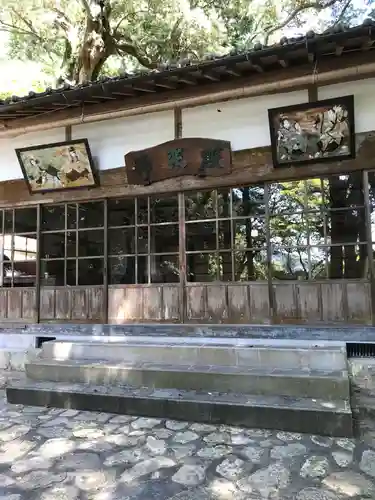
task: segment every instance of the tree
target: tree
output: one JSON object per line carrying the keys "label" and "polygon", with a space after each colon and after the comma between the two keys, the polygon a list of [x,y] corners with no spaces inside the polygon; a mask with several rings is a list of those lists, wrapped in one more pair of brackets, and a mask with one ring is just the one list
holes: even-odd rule
{"label": "tree", "polygon": [[208,52],[223,52],[231,48],[249,48],[257,41],[267,43],[282,30],[287,27],[302,27],[307,13],[328,11],[334,14],[332,22],[336,19],[350,19],[351,0],[283,0],[267,0],[263,3],[249,0],[189,0],[126,0],[25,0],[21,2],[14,0],[0,0],[0,30],[9,33],[9,57],[25,60],[41,61],[48,75],[56,77],[60,82],[65,81],[76,83],[97,79],[100,74],[120,69],[125,71],[138,66],[153,70],[160,64],[183,58],[199,60]]}

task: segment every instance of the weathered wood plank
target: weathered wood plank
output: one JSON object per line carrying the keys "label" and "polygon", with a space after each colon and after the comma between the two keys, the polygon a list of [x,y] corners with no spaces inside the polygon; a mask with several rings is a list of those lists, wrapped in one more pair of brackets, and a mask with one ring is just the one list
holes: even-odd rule
{"label": "weathered wood plank", "polygon": [[8,309],[7,305],[8,301],[7,289],[1,288],[0,289],[0,318],[7,319]]}
{"label": "weathered wood plank", "polygon": [[162,286],[163,300],[163,311],[162,316],[165,321],[173,321],[180,320],[180,291],[179,287],[175,286]]}
{"label": "weathered wood plank", "polygon": [[356,283],[352,282],[347,283],[347,292],[348,314],[348,322],[356,323],[371,324],[371,292],[369,283],[361,282]]}
{"label": "weathered wood plank", "polygon": [[226,321],[228,317],[228,312],[226,296],[226,291],[227,285],[224,283],[221,284],[209,285],[206,286],[206,294],[207,300],[206,309],[208,320],[214,322],[220,323]]}
{"label": "weathered wood plank", "polygon": [[8,319],[17,319],[22,318],[22,288],[8,288]]}
{"label": "weathered wood plank", "polygon": [[128,288],[110,286],[108,292],[108,302],[109,306],[108,313],[108,321],[111,323],[124,323],[130,321],[143,319],[143,289],[134,287]]}
{"label": "weathered wood plank", "polygon": [[55,315],[56,319],[61,319],[66,320],[70,319],[71,311],[71,296],[70,289],[66,288],[56,288],[55,293]]}
{"label": "weathered wood plank", "polygon": [[40,317],[43,321],[43,319],[55,319],[55,289],[51,288],[47,288],[41,287],[40,294]]}
{"label": "weathered wood plank", "polygon": [[276,322],[286,322],[291,321],[295,322],[298,316],[298,311],[297,307],[296,298],[295,284],[293,283],[281,284],[277,283],[273,285],[275,301],[276,311]]}
{"label": "weathered wood plank", "polygon": [[88,315],[90,320],[96,320],[100,322],[104,320],[104,313],[105,313],[104,309],[106,306],[104,303],[104,289],[101,287],[95,287],[88,290],[89,314]]}
{"label": "weathered wood plank", "polygon": [[186,289],[187,315],[187,320],[204,320],[206,317],[206,307],[205,300],[206,288],[203,284],[202,286],[188,286]]}
{"label": "weathered wood plank", "polygon": [[36,289],[22,289],[22,319],[35,320],[36,318]]}
{"label": "weathered wood plank", "polygon": [[241,323],[250,321],[249,294],[248,285],[228,285],[228,311],[229,321],[235,323]]}
{"label": "weathered wood plank", "polygon": [[321,284],[322,304],[322,317],[323,321],[338,322],[346,322],[344,307],[344,293],[343,289],[344,285],[343,283],[333,283],[328,281]]}
{"label": "weathered wood plank", "polygon": [[259,322],[262,323],[270,321],[270,309],[269,298],[268,283],[254,282],[249,285],[250,305],[250,322],[255,323]]}
{"label": "weathered wood plank", "polygon": [[71,288],[71,318],[74,320],[81,320],[89,318],[89,301],[88,299],[89,289],[85,288],[75,288],[77,289]]}
{"label": "weathered wood plank", "polygon": [[158,286],[150,286],[143,289],[143,318],[146,320],[162,320],[162,287]]}
{"label": "weathered wood plank", "polygon": [[297,283],[296,286],[298,306],[300,317],[302,321],[311,322],[318,322],[322,320],[322,312],[319,303],[320,284],[312,282],[307,282],[305,283]]}

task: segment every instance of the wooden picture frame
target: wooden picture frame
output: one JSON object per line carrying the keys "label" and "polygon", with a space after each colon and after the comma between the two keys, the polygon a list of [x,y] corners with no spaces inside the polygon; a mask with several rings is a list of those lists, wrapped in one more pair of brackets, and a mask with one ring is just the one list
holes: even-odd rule
{"label": "wooden picture frame", "polygon": [[59,142],[16,149],[16,154],[26,183],[31,194],[77,189],[93,188],[99,186],[99,178],[96,171],[87,138],[67,141]]}
{"label": "wooden picture frame", "polygon": [[343,160],[355,157],[354,97],[350,95],[341,97],[283,107],[268,109],[272,156],[274,167],[288,167],[303,164]]}

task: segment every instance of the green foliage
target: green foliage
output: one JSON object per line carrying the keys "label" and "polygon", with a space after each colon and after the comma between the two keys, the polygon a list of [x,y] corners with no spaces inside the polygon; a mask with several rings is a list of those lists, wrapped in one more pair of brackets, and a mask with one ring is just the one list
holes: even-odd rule
{"label": "green foliage", "polygon": [[115,74],[119,69],[128,71],[138,67],[154,68],[160,63],[187,57],[198,60],[206,53],[227,51],[232,48],[250,48],[256,41],[267,42],[274,36],[280,37],[281,30],[286,27],[302,27],[308,15],[328,10],[332,14],[331,21],[342,20],[349,22],[354,15],[358,18],[359,12],[353,10],[349,0],[319,0],[315,3],[307,0],[266,0],[262,2],[255,0],[153,0],[67,0],[0,0],[0,30],[9,33],[8,50],[9,57],[26,61],[36,61],[42,65],[44,73],[52,84],[54,79],[69,80],[74,82],[97,78],[101,74]]}

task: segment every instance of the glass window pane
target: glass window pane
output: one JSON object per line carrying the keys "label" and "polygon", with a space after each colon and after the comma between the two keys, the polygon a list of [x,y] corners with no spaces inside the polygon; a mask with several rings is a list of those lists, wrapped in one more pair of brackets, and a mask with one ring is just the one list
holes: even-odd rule
{"label": "glass window pane", "polygon": [[274,216],[270,217],[270,232],[271,244],[278,246],[281,245],[291,247],[302,245],[307,245],[308,239],[308,228],[306,220],[306,213],[295,213],[293,214],[289,214]]}
{"label": "glass window pane", "polygon": [[82,259],[78,261],[78,285],[89,285],[87,286],[101,285],[103,284],[104,268],[104,262],[102,258],[96,259]]}
{"label": "glass window pane", "polygon": [[148,200],[145,196],[145,198],[137,198],[137,223],[140,224],[148,224]]}
{"label": "glass window pane", "polygon": [[77,247],[76,243],[77,239],[77,232],[73,231],[68,231],[67,234],[67,248],[66,246],[67,257],[76,257],[77,255]]}
{"label": "glass window pane", "polygon": [[35,208],[15,209],[14,232],[17,233],[32,233],[37,231],[37,209]]}
{"label": "glass window pane", "polygon": [[41,286],[65,286],[65,271],[64,260],[49,261],[41,260]]}
{"label": "glass window pane", "polygon": [[171,253],[179,251],[179,227],[176,223],[172,225],[156,226],[151,226],[151,246],[150,253]]}
{"label": "glass window pane", "polygon": [[148,228],[146,227],[138,227],[137,230],[137,237],[138,253],[147,253],[149,248],[148,241]]}
{"label": "glass window pane", "polygon": [[93,202],[83,203],[79,204],[78,209],[79,217],[78,221],[78,225],[80,229],[85,228],[89,228],[104,227],[104,204],[101,200],[97,202]]}
{"label": "glass window pane", "polygon": [[326,182],[326,196],[325,196],[327,208],[340,209],[347,207],[363,206],[364,200],[362,177],[362,172],[358,171],[343,175],[344,174],[339,175],[329,176]]}
{"label": "glass window pane", "polygon": [[110,285],[121,284],[135,284],[135,275],[136,271],[135,266],[135,262],[136,258],[132,256],[126,256],[122,257],[110,257],[108,260],[108,281]]}
{"label": "glass window pane", "polygon": [[186,258],[187,260],[187,280],[190,282],[204,282],[217,281],[219,272],[218,257],[215,253],[208,253],[202,254],[187,254]]}
{"label": "glass window pane", "polygon": [[199,223],[192,223],[186,224],[186,241],[187,251],[214,250],[216,249],[216,237],[217,233],[216,228],[216,222],[201,222]]}
{"label": "glass window pane", "polygon": [[205,192],[200,192],[191,194],[187,193],[185,196],[185,214],[186,220],[201,220],[206,219],[215,218],[217,213],[216,210],[216,206],[217,200],[216,191],[207,191]]}
{"label": "glass window pane", "polygon": [[367,240],[366,231],[365,208],[353,208],[346,210],[331,210],[326,214],[327,225],[328,242],[332,244],[344,244],[360,242],[364,242]]}
{"label": "glass window pane", "polygon": [[178,221],[178,200],[177,195],[171,195],[167,196],[159,197],[154,197],[150,198],[150,211],[151,223],[176,222]]}
{"label": "glass window pane", "polygon": [[263,214],[265,212],[264,193],[264,185],[253,185],[251,186],[232,188],[232,195],[233,217],[241,217],[259,214]]}
{"label": "glass window pane", "polygon": [[65,205],[52,205],[50,206],[43,206],[41,212],[41,231],[50,231],[65,230]]}
{"label": "glass window pane", "polygon": [[314,280],[325,280],[328,276],[328,247],[323,246],[317,247],[312,246],[309,250],[310,256],[310,262],[311,274],[310,278]]}
{"label": "glass window pane", "polygon": [[231,202],[231,191],[228,187],[228,189],[222,189],[218,190],[217,194],[218,212],[218,217],[221,218],[227,218],[231,217],[231,206],[230,208]]}
{"label": "glass window pane", "polygon": [[232,269],[232,253],[230,252],[221,252],[219,255],[219,277],[220,281],[231,281],[233,280]]}
{"label": "glass window pane", "polygon": [[137,263],[138,267],[137,276],[137,283],[142,284],[148,283],[148,257],[146,256],[139,256],[141,257],[137,257]]}
{"label": "glass window pane", "polygon": [[41,258],[63,258],[65,255],[65,233],[63,232],[61,233],[46,233],[41,235]]}
{"label": "glass window pane", "polygon": [[104,254],[104,230],[92,230],[88,231],[78,231],[78,257],[93,256],[100,256]]}
{"label": "glass window pane", "polygon": [[127,228],[108,229],[108,251],[109,255],[134,254],[135,252],[135,227],[131,227]]}
{"label": "glass window pane", "polygon": [[175,283],[179,282],[179,270],[178,255],[171,255],[165,256],[158,255],[154,256],[151,256],[151,283]]}
{"label": "glass window pane", "polygon": [[266,280],[268,275],[267,256],[267,248],[255,248],[251,250],[240,250],[235,252],[234,255],[235,281],[243,281]]}
{"label": "glass window pane", "polygon": [[218,233],[219,243],[219,248],[222,249],[231,249],[232,247],[231,226],[231,221],[229,220],[220,220],[218,223],[219,229]]}
{"label": "glass window pane", "polygon": [[13,210],[5,210],[4,213],[4,232],[7,233],[13,233]]}
{"label": "glass window pane", "polygon": [[245,219],[237,219],[233,221],[234,233],[234,246],[239,249],[246,248],[260,247],[266,244],[266,224],[265,219],[261,218],[249,218]]}
{"label": "glass window pane", "polygon": [[110,199],[107,206],[108,214],[108,227],[135,225],[135,199]]}
{"label": "glass window pane", "polygon": [[67,205],[67,228],[70,229],[76,229],[77,227],[77,204],[75,203]]}
{"label": "glass window pane", "polygon": [[3,210],[0,210],[0,233],[4,232],[3,231],[3,217],[4,213]]}
{"label": "glass window pane", "polygon": [[273,247],[272,252],[272,257],[271,261],[272,267],[272,274],[273,278],[281,280],[307,280],[309,277],[309,270],[308,249],[305,247],[296,248],[279,246],[281,247]]}
{"label": "glass window pane", "polygon": [[365,277],[367,272],[367,245],[332,245],[327,248],[328,258],[328,277],[331,279],[361,279]]}
{"label": "glass window pane", "polygon": [[269,185],[270,213],[272,214],[293,213],[305,211],[306,200],[305,181],[295,181],[291,182],[273,183]]}
{"label": "glass window pane", "polygon": [[21,235],[13,235],[13,253],[12,260],[17,261],[36,260],[37,256],[37,241],[36,234],[25,234]]}
{"label": "glass window pane", "polygon": [[71,286],[76,286],[77,282],[76,280],[77,276],[76,275],[77,268],[77,264],[76,260],[70,259],[69,258],[66,262],[66,285]]}

